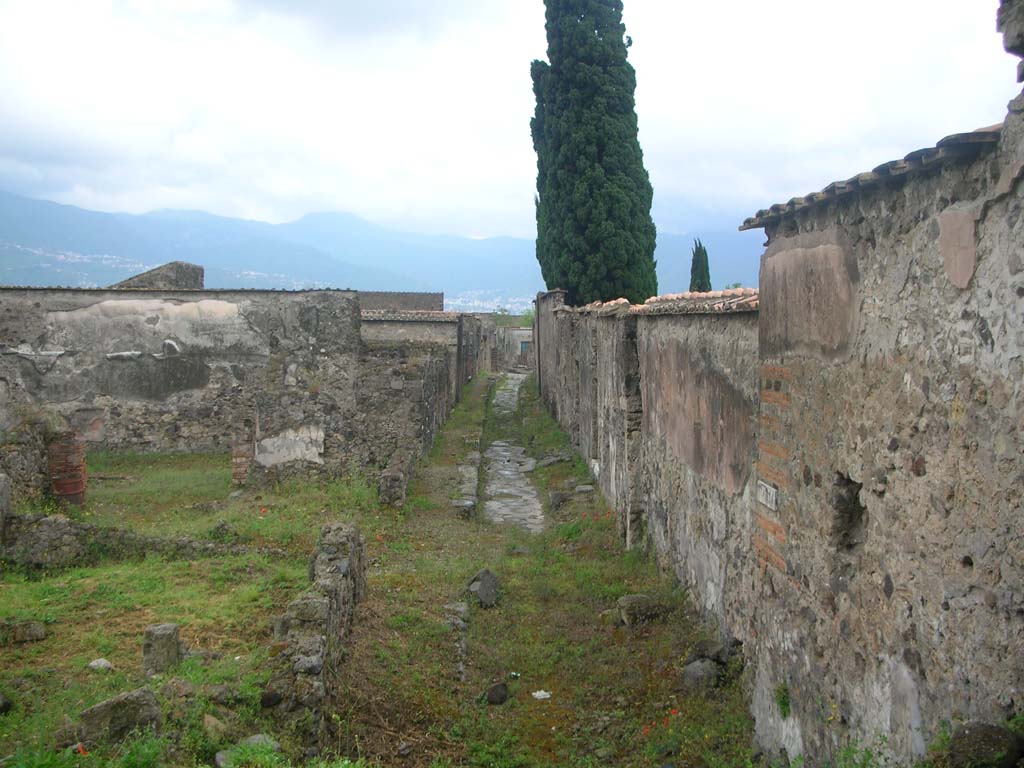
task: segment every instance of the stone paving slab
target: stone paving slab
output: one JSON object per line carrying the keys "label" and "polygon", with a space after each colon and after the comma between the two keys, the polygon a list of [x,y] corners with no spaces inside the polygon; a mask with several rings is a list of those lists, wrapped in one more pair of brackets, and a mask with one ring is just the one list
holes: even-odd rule
{"label": "stone paving slab", "polygon": [[[492,442],[485,452],[485,495],[484,512],[487,518],[495,522],[519,525],[534,533],[540,533],[544,528],[544,519],[542,507],[535,488],[526,475],[536,467],[536,460],[526,456],[524,448],[503,440]],[[509,374],[494,396],[493,409],[503,415],[511,415],[517,408],[520,388],[525,378],[524,374]]]}

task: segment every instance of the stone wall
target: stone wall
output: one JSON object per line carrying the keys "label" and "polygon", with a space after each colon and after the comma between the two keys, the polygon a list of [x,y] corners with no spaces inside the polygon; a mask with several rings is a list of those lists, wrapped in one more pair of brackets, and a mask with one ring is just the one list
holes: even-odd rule
{"label": "stone wall", "polygon": [[0,289],[0,381],[5,382],[6,400],[0,411],[0,429],[15,433],[28,415],[41,411],[60,417],[92,443],[111,448],[141,450],[226,450],[232,432],[241,422],[251,424],[257,466],[268,468],[294,462],[337,469],[353,459],[348,446],[331,437],[354,409],[353,381],[360,354],[357,306],[353,293],[334,291],[284,293],[257,291],[167,291]]}
{"label": "stone wall", "polygon": [[364,310],[419,311],[429,311],[440,312],[444,311],[444,292],[397,292],[375,291],[359,291],[360,306]]}
{"label": "stone wall", "polygon": [[[23,515],[10,513],[9,505],[4,509],[3,488],[7,476],[0,474],[0,560],[30,569],[47,571],[91,565],[103,560],[141,559],[152,553],[172,559],[197,559],[258,551],[251,547],[183,537],[171,539],[147,536],[129,530],[91,525],[72,520],[62,515]],[[258,550],[270,554],[281,555],[280,550]]]}
{"label": "stone wall", "polygon": [[[689,296],[632,307],[619,302],[569,310],[560,291],[538,296],[535,326],[541,396],[586,457],[632,543],[645,539],[723,633],[741,640],[750,669],[751,700],[759,740],[771,753],[804,754],[810,766],[824,764],[845,744],[881,745],[881,752],[906,763],[920,757],[946,721],[1002,720],[1020,711],[1024,652],[1024,533],[1020,524],[1024,475],[1024,247],[1020,178],[1024,173],[1024,95],[1013,102],[1003,127],[955,136],[876,170],[759,213],[745,227],[764,227],[770,240],[762,260],[759,297],[737,294]],[[792,712],[780,712],[776,693],[788,690]]]}
{"label": "stone wall", "polygon": [[309,567],[310,588],[289,605],[284,615],[275,620],[271,661],[272,674],[263,698],[276,717],[302,730],[306,746],[322,745],[331,725],[328,713],[336,710],[340,676],[356,605],[365,597],[367,560],[364,541],[358,529],[349,523],[331,523],[324,526]]}
{"label": "stone wall", "polygon": [[[1024,163],[1024,99],[1016,100],[994,149],[912,170],[905,181],[877,185],[764,223],[770,241],[762,261],[759,477],[777,499],[776,509],[763,511],[775,532],[760,543],[766,570],[752,599],[771,600],[772,610],[754,614],[747,632],[757,637],[754,705],[760,738],[768,745],[793,752],[826,753],[847,733],[864,741],[884,734],[893,753],[905,759],[922,755],[942,720],[979,719],[998,721],[1020,710],[1024,668],[1008,661],[1024,658],[1024,534],[1020,525],[1024,474],[1024,355],[1024,273],[1020,256],[1024,239],[1019,181]],[[780,683],[800,692],[789,720],[781,719],[770,693]],[[819,724],[831,715],[841,727],[826,729]]]}
{"label": "stone wall", "polygon": [[116,284],[110,287],[116,289],[140,289],[173,290],[183,289],[194,290],[200,290],[204,288],[205,269],[201,266],[181,261],[175,261],[134,276]]}
{"label": "stone wall", "polygon": [[144,451],[232,450],[252,460],[250,469],[255,475],[277,477],[294,472],[335,475],[358,466],[373,476],[394,463],[405,466],[423,451],[462,389],[458,377],[476,372],[473,341],[460,348],[460,319],[448,324],[456,331],[451,343],[413,344],[413,352],[362,343],[356,293],[343,291],[213,291],[0,289],[0,469],[10,475],[20,496],[45,488],[45,434],[62,429],[75,428],[95,447]]}
{"label": "stone wall", "polygon": [[753,475],[757,410],[757,313],[748,311],[684,314],[681,306],[655,314],[642,309],[637,315],[636,344],[638,359],[637,375],[641,397],[634,515],[645,523],[658,561],[691,588],[691,596],[705,614],[717,618],[731,636],[749,611],[748,598],[753,559],[749,551],[755,481]]}
{"label": "stone wall", "polygon": [[515,368],[533,367],[534,363],[533,338],[533,328],[526,328],[499,326],[495,330],[495,370],[511,370]]}
{"label": "stone wall", "polygon": [[652,545],[660,562],[693,587],[699,602],[709,612],[719,611],[726,592],[724,558],[710,553],[740,540],[749,522],[757,406],[757,334],[756,295],[737,291],[735,296],[712,300],[655,300],[642,307],[631,307],[625,300],[575,309],[565,308],[561,291],[539,295],[536,314],[538,374],[543,398],[588,463],[600,488],[615,510],[618,527],[629,548]]}
{"label": "stone wall", "polygon": [[429,448],[457,401],[450,378],[454,369],[454,352],[443,346],[407,343],[396,345],[373,345],[367,348],[362,361],[355,413],[346,427],[345,439],[353,441],[365,464],[397,473],[397,494],[383,501],[400,505],[404,498],[404,488],[416,462]]}
{"label": "stone wall", "polygon": [[460,398],[464,385],[482,370],[481,366],[483,327],[482,322],[474,316],[450,312],[427,312],[362,310],[361,338],[373,348],[383,345],[407,344],[420,345],[426,344],[443,346],[449,350],[451,398],[454,402]]}

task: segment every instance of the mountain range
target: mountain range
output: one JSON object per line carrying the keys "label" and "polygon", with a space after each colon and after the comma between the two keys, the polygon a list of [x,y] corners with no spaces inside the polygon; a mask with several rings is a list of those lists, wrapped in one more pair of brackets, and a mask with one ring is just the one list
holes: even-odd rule
{"label": "mountain range", "polygon": [[[277,224],[224,217],[196,211],[160,210],[144,214],[102,213],[0,191],[0,285],[72,286],[88,287],[109,285],[169,261],[182,260],[205,266],[207,288],[283,288],[326,287],[400,291],[444,291],[447,309],[482,312],[502,306],[514,312],[527,308],[536,293],[544,289],[533,240],[507,237],[478,239],[409,233],[373,224],[347,212],[312,213],[292,222]],[[714,288],[731,284],[756,285],[762,234],[719,230],[696,233],[708,248]],[[657,249],[659,289],[664,294],[688,289],[692,236],[659,232]]]}

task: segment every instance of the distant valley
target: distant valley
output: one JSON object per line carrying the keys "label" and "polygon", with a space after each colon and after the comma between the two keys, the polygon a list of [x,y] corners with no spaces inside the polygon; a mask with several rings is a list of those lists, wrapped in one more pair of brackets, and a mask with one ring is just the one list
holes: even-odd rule
{"label": "distant valley", "polygon": [[[297,288],[324,287],[405,291],[444,291],[448,310],[487,311],[501,306],[515,312],[528,308],[535,294],[544,288],[532,240],[502,237],[481,239],[408,233],[382,227],[346,213],[313,213],[293,222],[277,225],[189,211],[157,211],[140,215],[103,213],[0,192],[0,284],[17,285],[92,287],[109,285],[168,261],[181,260],[204,265],[208,288]],[[762,234],[727,230],[698,233],[709,250],[713,285],[718,288],[734,283],[756,285]],[[692,236],[659,232],[657,254],[660,293],[683,291],[688,287]]]}

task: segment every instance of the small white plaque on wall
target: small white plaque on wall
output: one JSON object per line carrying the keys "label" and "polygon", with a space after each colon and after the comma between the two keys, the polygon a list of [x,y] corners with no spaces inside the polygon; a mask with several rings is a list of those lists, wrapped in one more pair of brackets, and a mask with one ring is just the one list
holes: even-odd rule
{"label": "small white plaque on wall", "polygon": [[778,490],[764,481],[758,480],[757,495],[758,502],[773,511],[777,511],[777,503]]}

